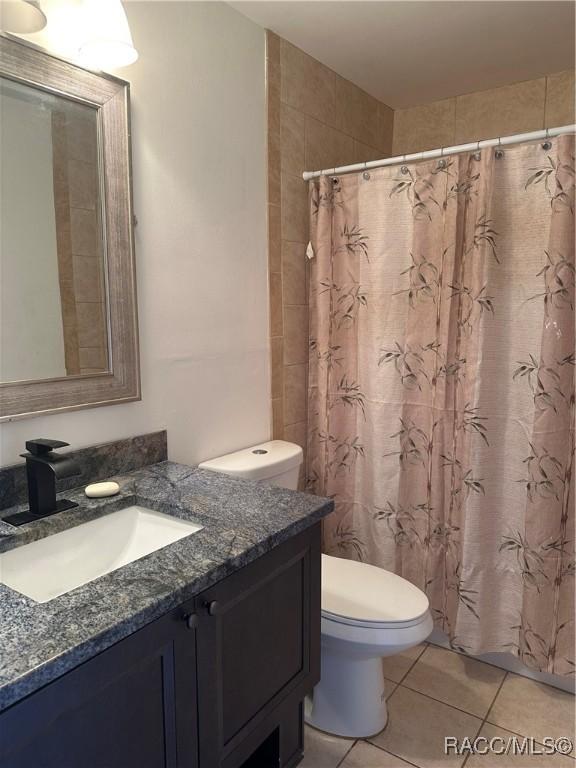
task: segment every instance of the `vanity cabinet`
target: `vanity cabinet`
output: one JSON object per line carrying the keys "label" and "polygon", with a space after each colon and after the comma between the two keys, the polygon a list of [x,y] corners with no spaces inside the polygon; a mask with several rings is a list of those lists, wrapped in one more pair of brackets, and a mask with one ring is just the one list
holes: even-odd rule
{"label": "vanity cabinet", "polygon": [[4,768],[270,768],[295,766],[302,755],[302,700],[319,679],[320,609],[320,523],[284,542],[190,600],[4,711],[0,716],[0,765]]}
{"label": "vanity cabinet", "polygon": [[[199,624],[197,634],[197,686],[199,703],[199,755],[202,768],[222,765],[226,768],[237,768],[248,754],[278,727],[280,761],[269,765],[287,765],[301,755],[302,743],[300,704],[320,677],[319,643],[320,639],[320,532],[317,524],[311,531],[292,539],[206,591],[199,598]],[[278,717],[280,706],[287,699],[293,704],[284,717]]]}
{"label": "vanity cabinet", "polygon": [[195,643],[184,623],[177,615],[171,614],[154,622],[16,704],[0,715],[0,767],[5,768],[146,768],[172,768],[178,765],[196,767],[196,728]]}

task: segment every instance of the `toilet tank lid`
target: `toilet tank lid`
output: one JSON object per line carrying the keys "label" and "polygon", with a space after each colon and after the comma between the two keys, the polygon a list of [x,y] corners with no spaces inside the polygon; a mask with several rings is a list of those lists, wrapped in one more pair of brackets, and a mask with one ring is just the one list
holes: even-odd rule
{"label": "toilet tank lid", "polygon": [[295,444],[280,440],[272,440],[200,463],[199,468],[223,473],[257,481],[270,478],[298,467],[302,462],[303,452],[301,447]]}

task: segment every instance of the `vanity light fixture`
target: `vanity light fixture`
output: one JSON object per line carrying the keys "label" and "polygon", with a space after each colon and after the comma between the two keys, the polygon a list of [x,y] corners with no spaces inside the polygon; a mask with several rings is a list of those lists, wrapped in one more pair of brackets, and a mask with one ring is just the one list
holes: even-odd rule
{"label": "vanity light fixture", "polygon": [[46,25],[47,21],[45,14],[41,9],[39,3],[32,0],[0,0],[0,29],[10,33],[23,34],[28,34],[41,31]]}
{"label": "vanity light fixture", "polygon": [[80,47],[77,60],[82,65],[92,69],[106,70],[124,67],[134,63],[138,57],[138,53],[134,46],[125,11],[120,0],[84,0],[82,9],[87,36]]}

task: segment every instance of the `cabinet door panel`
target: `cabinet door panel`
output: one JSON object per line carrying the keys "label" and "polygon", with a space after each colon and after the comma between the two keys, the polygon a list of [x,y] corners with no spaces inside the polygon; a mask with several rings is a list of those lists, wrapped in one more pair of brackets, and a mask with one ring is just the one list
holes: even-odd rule
{"label": "cabinet door panel", "polygon": [[288,567],[280,571],[272,578],[260,584],[243,598],[224,608],[219,623],[222,670],[223,739],[227,742],[263,707],[283,688],[303,670],[304,659],[303,632],[303,593],[305,560],[299,559]]}
{"label": "cabinet door panel", "polygon": [[[183,628],[184,624],[172,616],[161,619],[124,640],[9,709],[0,716],[0,765],[4,768],[150,768],[195,768],[197,764],[194,663],[188,667],[189,688],[175,686],[176,660],[194,650],[194,632]],[[194,710],[191,726],[194,732],[194,747],[192,751],[185,732],[180,746],[176,726],[176,710],[179,696],[184,710]]]}
{"label": "cabinet door panel", "polygon": [[218,765],[269,717],[272,710],[292,694],[299,700],[317,683],[319,668],[320,565],[320,528],[316,526],[284,543],[199,596],[200,624],[197,635],[198,694],[202,704],[199,717],[200,764],[205,768]]}

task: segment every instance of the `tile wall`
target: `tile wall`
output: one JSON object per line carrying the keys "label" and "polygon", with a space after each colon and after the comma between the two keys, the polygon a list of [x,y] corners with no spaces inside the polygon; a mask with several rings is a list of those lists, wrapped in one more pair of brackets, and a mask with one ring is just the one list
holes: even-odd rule
{"label": "tile wall", "polygon": [[574,123],[574,72],[566,71],[533,80],[521,82],[494,89],[471,93],[394,112],[393,155],[416,152],[489,138],[538,130],[547,127],[555,127]]}
{"label": "tile wall", "polygon": [[52,112],[52,132],[55,214],[59,278],[62,312],[66,371],[67,375],[97,373],[108,370],[108,337],[106,315],[103,248],[99,207],[97,148],[97,128],[95,120],[82,117],[69,110]]}
{"label": "tile wall", "polygon": [[307,419],[308,299],[306,247],[309,239],[308,214],[308,184],[301,179],[302,171],[326,168],[503,135],[574,123],[574,73],[565,72],[485,91],[472,93],[407,109],[393,110],[274,33],[266,31],[266,56],[268,128],[268,235],[270,310],[272,421],[274,438],[292,441],[305,447]]}
{"label": "tile wall", "polygon": [[393,111],[388,107],[289,43],[267,31],[268,176],[268,209],[273,438],[293,441],[305,447],[307,406],[308,314],[307,266],[305,252],[309,238],[308,215],[308,184],[301,179],[303,170],[330,167],[389,156],[392,148]]}

